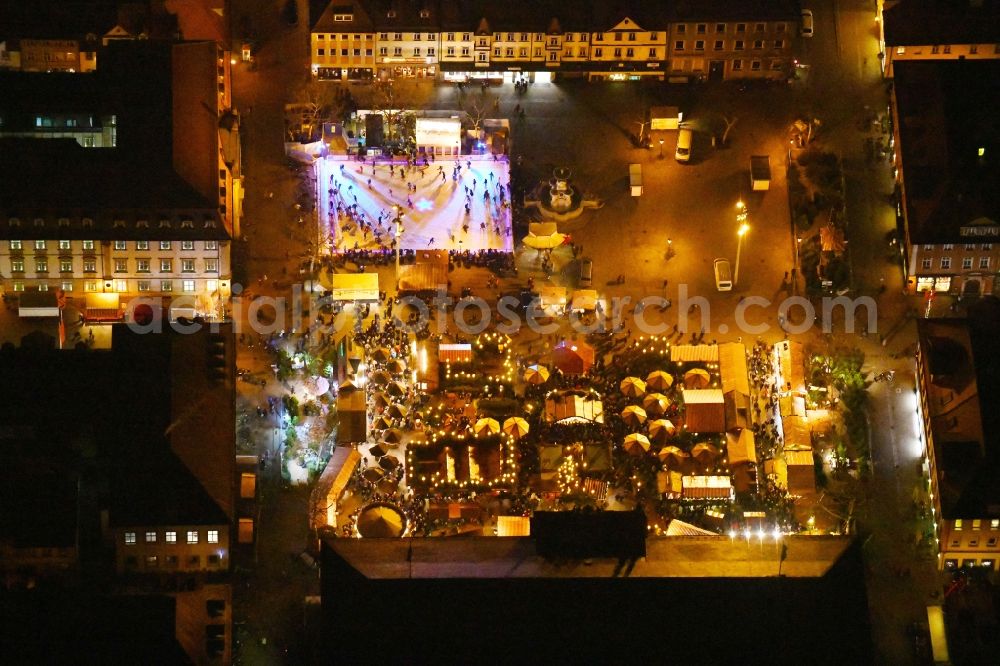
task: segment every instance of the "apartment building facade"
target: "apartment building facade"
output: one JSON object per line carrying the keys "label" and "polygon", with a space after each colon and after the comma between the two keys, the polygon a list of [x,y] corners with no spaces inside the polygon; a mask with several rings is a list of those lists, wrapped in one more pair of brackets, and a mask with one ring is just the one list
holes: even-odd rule
{"label": "apartment building facade", "polygon": [[924,60],[971,60],[1000,58],[1000,3],[996,0],[970,0],[966,2],[946,3],[932,0],[877,0],[876,16],[879,30],[881,62],[885,77],[894,78],[894,63],[901,61]]}
{"label": "apartment building facade", "polygon": [[997,485],[995,468],[997,433],[988,423],[997,421],[988,412],[994,408],[993,396],[980,380],[988,371],[989,356],[997,351],[996,339],[986,344],[973,342],[968,321],[957,319],[938,320],[921,318],[918,322],[917,374],[918,404],[934,524],[939,568],[947,570],[978,567],[995,570],[1000,559],[1000,489]]}
{"label": "apartment building facade", "polygon": [[[514,7],[491,1],[464,3],[382,3],[359,0],[349,4],[335,0],[324,9],[311,29],[312,69],[317,78],[365,80],[371,68],[377,78],[432,77],[458,82],[477,79],[546,81],[556,77],[585,77],[591,80],[667,79],[785,78],[792,72],[799,6],[791,2],[761,4],[721,0],[684,7],[647,7],[628,15],[603,2],[573,5],[544,2]],[[374,36],[374,62],[366,56],[368,39]]]}
{"label": "apartment building facade", "polygon": [[1000,181],[1000,167],[994,153],[997,140],[992,110],[1000,101],[1000,96],[994,83],[1000,76],[1000,59],[992,60],[900,60],[895,63],[892,95],[893,155],[897,185],[895,195],[897,219],[903,239],[906,288],[910,294],[949,294],[960,298],[997,293],[1000,274],[1000,201],[995,184]]}
{"label": "apartment building facade", "polygon": [[[230,239],[215,211],[203,210],[198,212],[168,213],[162,211],[105,217],[8,217],[0,221],[0,287],[6,293],[60,290],[68,297],[86,301],[89,294],[116,295],[118,316],[125,316],[129,299],[137,297],[158,297],[173,305],[178,313],[216,318],[221,317],[230,292]],[[106,298],[99,314],[101,319],[109,316]]]}

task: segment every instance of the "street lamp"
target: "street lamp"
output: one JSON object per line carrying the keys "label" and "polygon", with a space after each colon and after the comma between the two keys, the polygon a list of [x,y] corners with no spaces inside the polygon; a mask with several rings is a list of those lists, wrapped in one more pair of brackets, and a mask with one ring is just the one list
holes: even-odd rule
{"label": "street lamp", "polygon": [[663,151],[664,139],[659,139],[659,159],[663,159],[664,155],[663,156]]}
{"label": "street lamp", "polygon": [[738,201],[736,205],[737,209],[737,222],[739,226],[737,231],[738,239],[738,245],[736,259],[736,263],[733,282],[734,286],[738,284],[741,250],[744,237],[750,228],[747,222],[748,213],[745,205],[742,201]]}
{"label": "street lamp", "polygon": [[395,263],[396,271],[396,278],[398,283],[400,266],[401,236],[403,232],[402,223],[403,213],[400,205],[394,203],[393,208],[395,216],[393,221],[395,226],[394,236],[396,241]]}

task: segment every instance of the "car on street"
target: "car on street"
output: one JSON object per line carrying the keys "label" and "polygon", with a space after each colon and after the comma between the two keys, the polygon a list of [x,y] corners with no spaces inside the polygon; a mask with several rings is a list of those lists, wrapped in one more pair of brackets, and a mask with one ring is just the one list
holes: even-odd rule
{"label": "car on street", "polygon": [[812,37],[814,33],[814,18],[812,10],[808,9],[803,9],[801,13],[801,35],[804,37]]}
{"label": "car on street", "polygon": [[716,258],[713,263],[716,286],[718,291],[731,291],[733,286],[732,279],[731,266],[729,261],[724,258]]}
{"label": "car on street", "polygon": [[579,287],[588,288],[592,285],[593,274],[593,261],[589,258],[585,258],[581,260],[580,269]]}
{"label": "car on street", "polygon": [[681,128],[678,133],[677,143],[675,153],[675,159],[679,162],[686,162],[690,161],[693,138],[692,130],[687,128]]}

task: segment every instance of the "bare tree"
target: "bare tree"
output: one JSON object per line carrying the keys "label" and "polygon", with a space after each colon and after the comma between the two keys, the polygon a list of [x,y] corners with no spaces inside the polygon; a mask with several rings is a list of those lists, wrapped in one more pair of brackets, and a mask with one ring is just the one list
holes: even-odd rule
{"label": "bare tree", "polygon": [[[311,135],[325,123],[340,118],[345,108],[343,100],[334,95],[334,89],[328,84],[309,77],[291,93],[292,104],[301,121],[300,133]],[[288,130],[290,135],[296,134],[295,128],[290,126]]]}
{"label": "bare tree", "polygon": [[727,145],[729,133],[738,121],[738,117],[735,116],[729,117],[722,114],[721,119],[724,125],[725,125],[721,139],[721,143],[723,146]]}
{"label": "bare tree", "polygon": [[395,139],[405,141],[413,138],[406,136],[407,119],[413,114],[413,109],[417,107],[412,92],[406,86],[390,80],[391,81],[376,81],[372,86],[370,101],[372,110],[377,112],[383,116],[386,126],[386,139],[390,141]]}
{"label": "bare tree", "polygon": [[498,104],[499,98],[486,90],[482,90],[478,95],[472,95],[467,97],[463,108],[472,124],[472,129],[476,131],[480,130],[483,122],[491,110],[496,110]]}

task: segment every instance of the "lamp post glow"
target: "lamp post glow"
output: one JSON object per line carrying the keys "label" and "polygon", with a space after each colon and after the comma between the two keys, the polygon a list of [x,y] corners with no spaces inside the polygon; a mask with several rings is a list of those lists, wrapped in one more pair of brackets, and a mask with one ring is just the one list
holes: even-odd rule
{"label": "lamp post glow", "polygon": [[402,226],[402,221],[403,215],[401,211],[401,207],[396,203],[393,207],[395,216],[393,221],[395,225],[394,236],[396,243],[395,261],[396,275],[397,283],[399,278],[401,243],[401,236],[403,231]]}
{"label": "lamp post glow", "polygon": [[735,287],[738,282],[740,265],[741,251],[744,237],[749,230],[749,225],[746,220],[748,215],[746,207],[742,201],[738,201],[737,206],[737,221],[739,226],[737,231],[738,239],[738,243],[733,283]]}
{"label": "lamp post glow", "polygon": [[659,139],[659,159],[663,159],[663,151],[664,139]]}

